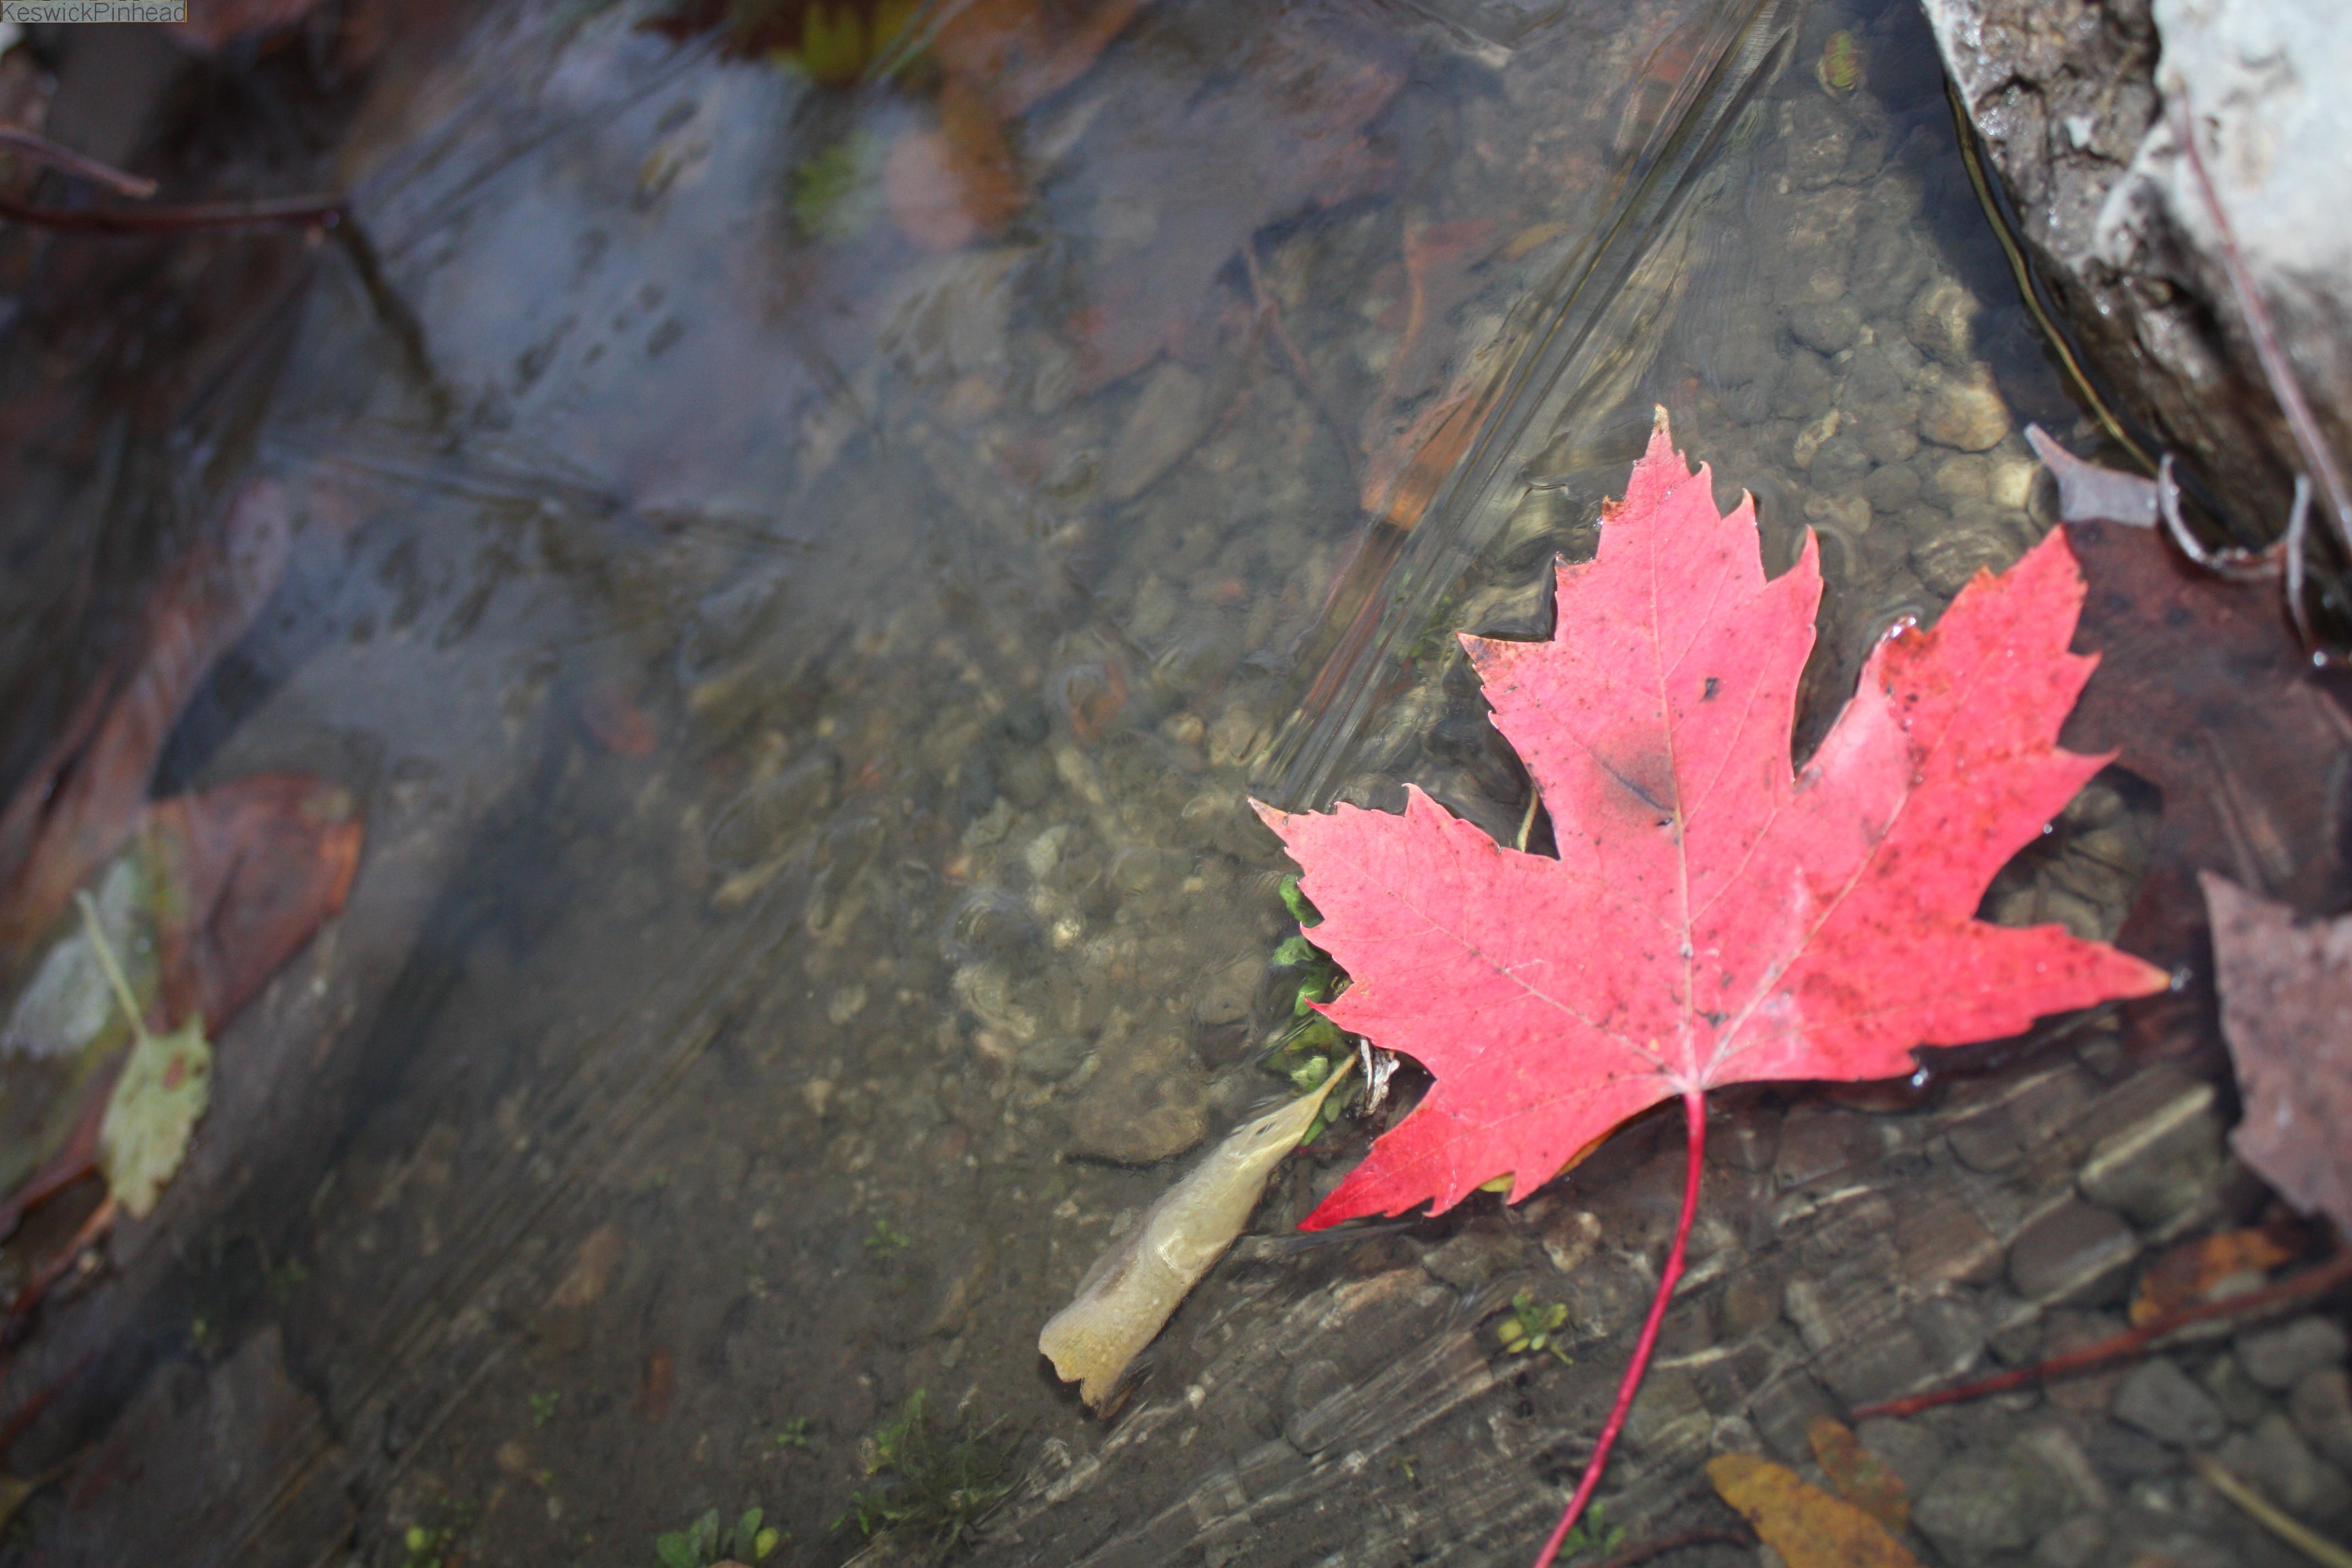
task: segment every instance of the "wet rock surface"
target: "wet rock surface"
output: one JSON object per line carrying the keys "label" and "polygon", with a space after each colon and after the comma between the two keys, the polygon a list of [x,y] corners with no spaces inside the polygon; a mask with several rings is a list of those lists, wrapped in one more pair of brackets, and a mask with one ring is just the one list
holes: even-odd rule
{"label": "wet rock surface", "polygon": [[2187,452],[2266,538],[2284,511],[2291,474],[2307,467],[2277,414],[2221,258],[2221,245],[2207,205],[2178,153],[2167,115],[2186,104],[2200,117],[2205,158],[2258,289],[2269,306],[2336,451],[2352,446],[2352,358],[2342,326],[2352,311],[2352,235],[2342,214],[2318,211],[2312,192],[2343,184],[2347,127],[2334,94],[2313,89],[2352,66],[2352,22],[2324,0],[2230,0],[2214,5],[2153,0],[2084,0],[2053,8],[2039,0],[1927,0],[1925,9],[1995,173],[2012,195],[2020,230],[2063,311],[2121,407],[2168,446]]}

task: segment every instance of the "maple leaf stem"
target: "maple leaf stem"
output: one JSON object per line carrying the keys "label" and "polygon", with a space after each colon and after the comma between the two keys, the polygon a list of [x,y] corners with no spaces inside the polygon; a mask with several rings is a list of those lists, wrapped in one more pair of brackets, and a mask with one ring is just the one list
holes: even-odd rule
{"label": "maple leaf stem", "polygon": [[1694,1089],[1682,1096],[1687,1132],[1687,1159],[1685,1194],[1672,1247],[1661,1272],[1658,1285],[1612,1410],[1573,1496],[1535,1560],[1532,1568],[1549,1568],[1598,1486],[1613,1445],[1629,1415],[1654,1352],[1663,1319],[1685,1267],[1687,1242],[1694,1222],[1700,1186],[1705,1144],[1706,1109],[1703,1093]]}

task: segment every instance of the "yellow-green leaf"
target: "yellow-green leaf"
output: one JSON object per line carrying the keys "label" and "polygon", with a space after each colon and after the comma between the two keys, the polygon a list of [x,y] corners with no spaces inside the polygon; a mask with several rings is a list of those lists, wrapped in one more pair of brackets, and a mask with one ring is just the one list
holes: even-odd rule
{"label": "yellow-green leaf", "polygon": [[148,1214],[184,1159],[194,1128],[208,1105],[212,1055],[199,1016],[194,1016],[178,1029],[160,1037],[142,1033],[111,1093],[100,1130],[100,1163],[110,1191],[122,1208],[136,1218]]}

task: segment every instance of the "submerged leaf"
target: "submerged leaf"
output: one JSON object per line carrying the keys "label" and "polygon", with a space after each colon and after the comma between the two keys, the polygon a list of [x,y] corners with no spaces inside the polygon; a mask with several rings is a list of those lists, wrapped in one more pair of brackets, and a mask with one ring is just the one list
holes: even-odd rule
{"label": "submerged leaf", "polygon": [[194,1128],[208,1105],[212,1057],[200,1015],[192,1014],[180,1027],[160,1037],[148,1031],[136,999],[103,930],[95,903],[86,891],[78,895],[89,942],[135,1033],[135,1043],[110,1094],[99,1131],[99,1163],[113,1200],[135,1218],[147,1215],[184,1160]]}
{"label": "submerged leaf", "polygon": [[1841,1496],[1897,1534],[1908,1526],[1910,1509],[1907,1489],[1900,1478],[1859,1440],[1849,1426],[1825,1415],[1816,1415],[1808,1422],[1807,1436],[1817,1459]]}
{"label": "submerged leaf", "polygon": [[1748,1521],[1763,1542],[1779,1552],[1788,1568],[1917,1568],[1916,1559],[1875,1519],[1859,1508],[1809,1485],[1789,1468],[1752,1455],[1727,1454],[1709,1461],[1706,1471],[1718,1494]]}
{"label": "submerged leaf", "polygon": [[2234,1062],[2245,1109],[2231,1142],[2239,1155],[2301,1211],[2326,1215],[2345,1237],[2352,1237],[2352,1142],[2345,1135],[2352,1121],[2352,916],[2304,922],[2291,908],[2251,894],[2209,871],[2201,878],[2212,923],[2223,1033]]}
{"label": "submerged leaf", "polygon": [[1150,1342],[1185,1296],[1237,1237],[1259,1202],[1270,1173],[1313,1127],[1325,1100],[1345,1071],[1328,1076],[1315,1089],[1236,1129],[1150,1209],[1129,1235],[1112,1246],[1080,1281],[1075,1300],[1045,1325],[1038,1345],[1065,1381],[1079,1381],[1086,1403],[1098,1409],[1114,1394],[1129,1363]]}

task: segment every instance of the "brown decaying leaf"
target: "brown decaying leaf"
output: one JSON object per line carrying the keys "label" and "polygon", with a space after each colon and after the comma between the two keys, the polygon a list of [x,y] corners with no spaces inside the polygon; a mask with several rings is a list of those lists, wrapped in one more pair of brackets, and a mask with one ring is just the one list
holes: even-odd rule
{"label": "brown decaying leaf", "polygon": [[1907,1527],[1910,1510],[1907,1490],[1900,1478],[1858,1439],[1850,1427],[1825,1414],[1817,1414],[1808,1422],[1807,1436],[1815,1457],[1841,1497],[1883,1524],[1891,1532],[1899,1533]]}
{"label": "brown decaying leaf", "polygon": [[1787,1468],[1752,1455],[1730,1454],[1716,1457],[1706,1467],[1709,1479],[1724,1500],[1744,1516],[1765,1543],[1778,1552],[1788,1568],[1917,1568],[1916,1560],[1876,1520],[1861,1509],[1809,1485]]}
{"label": "brown decaying leaf", "polygon": [[2231,1140],[2237,1153],[2300,1211],[2325,1215],[2348,1239],[2352,1235],[2352,917],[2305,921],[2285,905],[2254,896],[2209,871],[2200,878],[2211,919],[2223,1033],[2234,1063],[2245,1110]]}
{"label": "brown decaying leaf", "polygon": [[272,482],[248,485],[231,504],[218,538],[192,550],[149,601],[138,635],[112,672],[83,699],[49,750],[37,763],[0,817],[0,978],[24,960],[27,943],[50,927],[88,877],[122,847],[135,828],[161,750],[192,692],[220,654],[240,638],[284,569],[290,535],[286,493]]}
{"label": "brown decaying leaf", "polygon": [[357,869],[363,831],[348,791],[304,774],[263,774],[233,781],[197,796],[168,799],[151,807],[150,820],[159,855],[170,859],[169,901],[157,921],[164,1011],[173,1019],[199,1014],[217,1035],[253,995],[344,903]]}
{"label": "brown decaying leaf", "polygon": [[2341,907],[2347,881],[2346,786],[2352,782],[2352,725],[2335,690],[2299,649],[2274,584],[2231,583],[2187,567],[2153,531],[2109,522],[2068,524],[2068,534],[2089,585],[2075,646],[2100,650],[2102,659],[2062,736],[2068,748],[2086,752],[2118,751],[2120,764],[2163,790],[2163,816],[2146,882],[2117,942],[2167,967],[2202,963],[2205,945],[2194,877],[2207,868],[2304,910]]}
{"label": "brown decaying leaf", "polygon": [[2302,1255],[2307,1240],[2296,1226],[2269,1226],[2227,1231],[2186,1241],[2162,1254],[2143,1275],[2126,1314],[2132,1326],[2143,1327],[2189,1302],[2200,1299],[2223,1281],[2243,1276],[2259,1276]]}

